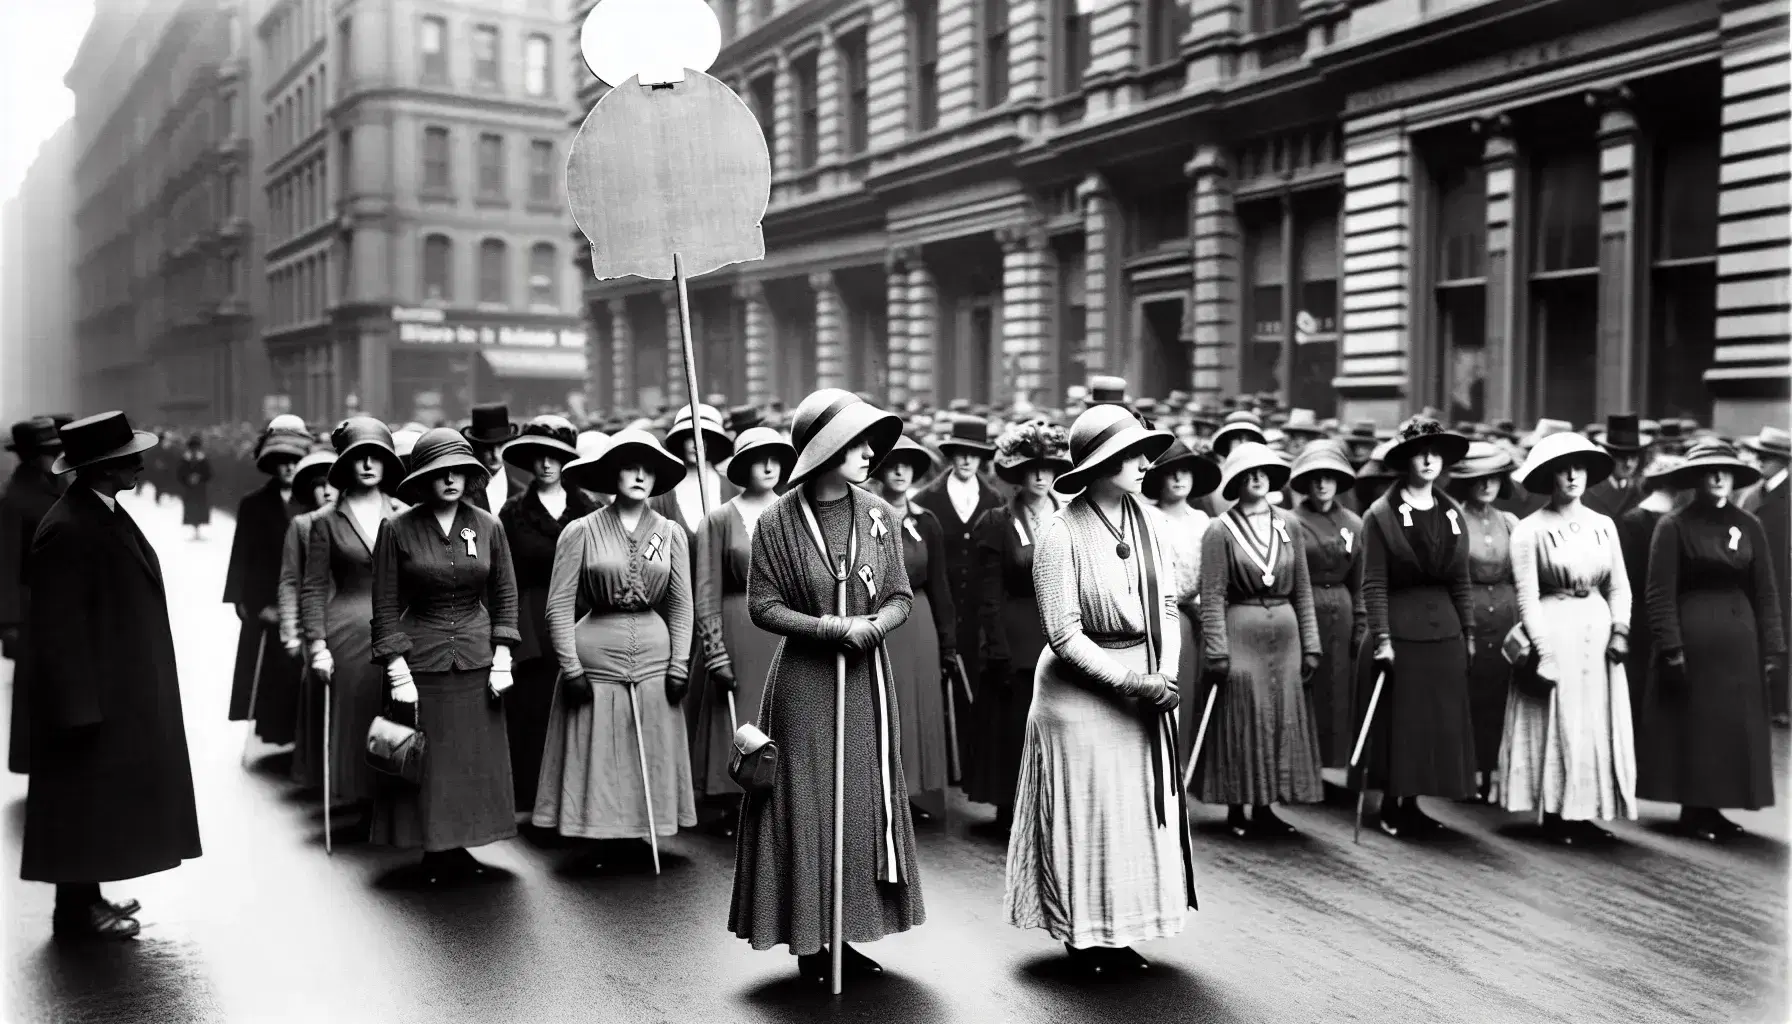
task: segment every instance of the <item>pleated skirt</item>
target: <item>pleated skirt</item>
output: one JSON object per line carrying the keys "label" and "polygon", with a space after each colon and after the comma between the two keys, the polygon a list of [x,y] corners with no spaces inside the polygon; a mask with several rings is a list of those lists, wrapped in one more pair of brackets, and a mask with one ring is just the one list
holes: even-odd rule
{"label": "pleated skirt", "polygon": [[489,668],[436,673],[416,672],[413,677],[419,693],[418,718],[429,744],[421,781],[415,786],[382,774],[377,783],[370,839],[374,843],[433,852],[483,845],[516,836],[510,762],[502,704],[489,698]]}
{"label": "pleated skirt", "polygon": [[909,617],[887,637],[896,707],[900,723],[902,761],[910,797],[939,792],[948,787],[950,771],[939,643],[931,602],[925,592],[916,592]]}
{"label": "pleated skirt", "polygon": [[[1173,801],[1166,825],[1159,826],[1153,779],[1153,747],[1135,702],[1090,687],[1048,649],[1040,657],[1023,753],[1014,821],[1007,854],[1004,908],[1010,923],[1021,928],[1038,928],[1075,947],[1122,946],[1177,935],[1184,927],[1189,899],[1185,879],[1182,815]],[[1146,671],[1146,651],[1143,646],[1105,652],[1133,671]],[[1178,771],[1168,750],[1162,750],[1165,772]]]}
{"label": "pleated skirt", "polygon": [[700,790],[706,796],[738,795],[741,791],[728,774],[734,735],[739,725],[756,722],[779,637],[752,624],[744,591],[725,594],[722,601],[723,638],[736,683],[734,709],[739,721],[730,718],[727,694],[713,679],[700,695],[695,691],[687,700],[699,700],[702,705],[700,719],[707,753],[703,759]]}
{"label": "pleated skirt", "polygon": [[1321,766],[1340,767],[1347,764],[1355,741],[1352,710],[1353,706],[1354,650],[1352,646],[1355,606],[1348,588],[1340,584],[1311,586],[1321,647],[1321,659],[1308,689],[1319,747]]}
{"label": "pleated skirt", "polygon": [[1218,699],[1193,790],[1202,802],[1214,804],[1315,803],[1323,799],[1318,740],[1307,696],[1300,678],[1301,653],[1298,620],[1292,604],[1264,605],[1233,603],[1226,610],[1227,636],[1231,652],[1230,673]]}

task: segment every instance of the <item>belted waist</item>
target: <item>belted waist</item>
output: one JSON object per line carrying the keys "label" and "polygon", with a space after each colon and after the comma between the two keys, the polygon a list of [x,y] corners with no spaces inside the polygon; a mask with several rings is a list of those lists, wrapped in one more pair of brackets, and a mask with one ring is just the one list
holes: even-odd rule
{"label": "belted waist", "polygon": [[1593,591],[1589,588],[1583,587],[1579,588],[1557,588],[1544,591],[1542,597],[1547,598],[1551,597],[1583,599],[1590,596]]}
{"label": "belted waist", "polygon": [[1145,638],[1143,634],[1103,634],[1085,633],[1087,637],[1100,647],[1111,650],[1123,650],[1138,646],[1144,642]]}
{"label": "belted waist", "polygon": [[1289,598],[1285,596],[1262,596],[1254,595],[1233,597],[1229,595],[1228,600],[1229,605],[1246,605],[1267,608],[1284,606],[1290,603]]}

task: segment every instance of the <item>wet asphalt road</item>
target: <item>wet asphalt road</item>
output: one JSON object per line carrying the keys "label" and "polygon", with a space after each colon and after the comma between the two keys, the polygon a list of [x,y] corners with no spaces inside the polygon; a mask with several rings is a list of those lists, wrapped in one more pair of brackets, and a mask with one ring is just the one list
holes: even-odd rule
{"label": "wet asphalt road", "polygon": [[[16,880],[25,779],[0,779],[4,859],[2,1020],[63,1022],[310,1021],[837,1021],[924,1022],[1291,1021],[1775,1021],[1786,1020],[1787,814],[1781,809],[1735,816],[1751,834],[1717,849],[1672,834],[1673,808],[1645,804],[1642,821],[1617,826],[1620,844],[1600,851],[1567,851],[1539,844],[1526,824],[1485,806],[1429,805],[1450,831],[1424,843],[1397,843],[1370,831],[1353,847],[1347,805],[1288,811],[1303,835],[1285,842],[1240,843],[1223,834],[1223,809],[1200,808],[1196,842],[1202,908],[1179,938],[1142,947],[1155,970],[1125,983],[1087,983],[1070,976],[1049,937],[1009,927],[1001,912],[1004,846],[983,830],[990,808],[958,804],[950,824],[923,827],[920,850],[929,921],[924,927],[866,948],[887,970],[835,1000],[796,982],[793,959],[782,952],[756,953],[725,930],[733,841],[693,831],[668,842],[664,872],[583,873],[569,866],[575,851],[515,840],[476,851],[501,877],[476,887],[427,894],[395,884],[410,856],[360,843],[323,854],[319,810],[283,780],[284,756],[258,745],[253,770],[238,767],[245,727],[223,722],[236,621],[220,601],[230,523],[217,520],[203,543],[184,540],[175,507],[126,498],[159,552],[168,578],[206,855],[174,871],[106,887],[108,896],[142,899],[144,931],[135,943],[71,949],[48,940],[52,888]],[[1775,732],[1777,764],[1786,767],[1786,733]]]}

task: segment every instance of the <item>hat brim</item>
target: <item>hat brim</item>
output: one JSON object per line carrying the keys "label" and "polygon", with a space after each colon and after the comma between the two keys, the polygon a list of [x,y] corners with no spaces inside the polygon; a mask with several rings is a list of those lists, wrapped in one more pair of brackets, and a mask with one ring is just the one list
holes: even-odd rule
{"label": "hat brim", "polygon": [[332,462],[327,464],[320,463],[309,466],[295,473],[293,484],[294,488],[301,491],[320,482],[327,482],[342,489],[329,477],[336,463]]}
{"label": "hat brim", "polygon": [[1253,471],[1262,470],[1268,475],[1271,492],[1287,487],[1292,469],[1289,465],[1273,458],[1266,459],[1236,467],[1231,473],[1223,476],[1219,490],[1222,498],[1229,501],[1235,501],[1246,476]]}
{"label": "hat brim", "polygon": [[796,458],[794,448],[786,442],[765,442],[735,451],[731,457],[726,475],[728,480],[743,489],[748,485],[747,477],[751,467],[768,458],[777,458],[780,462],[780,486]]}
{"label": "hat brim", "polygon": [[1466,456],[1471,443],[1468,438],[1456,433],[1446,431],[1439,433],[1421,435],[1395,444],[1383,459],[1384,465],[1394,469],[1404,469],[1406,462],[1423,447],[1437,447],[1446,465],[1454,464]]}
{"label": "hat brim", "polygon": [[992,444],[983,443],[962,439],[948,438],[939,442],[938,447],[945,456],[950,457],[958,451],[985,457],[993,455],[997,448]]}
{"label": "hat brim", "polygon": [[635,439],[626,439],[609,447],[597,458],[574,460],[562,468],[562,477],[579,487],[605,494],[616,494],[616,478],[621,469],[629,465],[644,465],[654,473],[654,485],[649,496],[658,496],[670,492],[689,472],[683,461],[656,447]]}
{"label": "hat brim", "polygon": [[576,449],[554,438],[537,435],[524,435],[504,447],[501,457],[505,463],[530,472],[534,471],[534,460],[544,454],[561,455],[563,463],[576,460],[578,456]]}
{"label": "hat brim", "polygon": [[1734,479],[1733,486],[1738,489],[1750,486],[1762,480],[1762,473],[1757,469],[1739,460],[1726,458],[1713,458],[1686,462],[1664,477],[1683,490],[1698,486],[1700,476],[1710,471],[1720,469],[1730,471]]}
{"label": "hat brim", "polygon": [[299,460],[309,453],[309,446],[301,448],[295,443],[277,441],[267,444],[257,456],[255,462],[257,470],[266,473],[270,472],[269,464],[272,459],[289,458],[295,461]]}
{"label": "hat brim", "polygon": [[1586,488],[1590,489],[1610,477],[1615,467],[1612,454],[1595,447],[1566,452],[1552,457],[1524,470],[1518,481],[1529,494],[1549,494],[1552,490],[1549,481],[1551,475],[1565,462],[1578,460],[1588,462]]}
{"label": "hat brim", "polygon": [[1196,452],[1191,451],[1168,461],[1155,464],[1147,470],[1143,484],[1143,492],[1145,496],[1154,498],[1170,475],[1179,470],[1188,470],[1191,474],[1192,481],[1188,499],[1204,496],[1217,489],[1221,476],[1221,468],[1210,459]]}
{"label": "hat brim", "polygon": [[1297,493],[1303,493],[1307,483],[1312,479],[1322,475],[1329,474],[1340,479],[1340,491],[1353,486],[1358,478],[1354,470],[1348,470],[1336,464],[1323,464],[1309,467],[1296,474],[1291,470],[1285,486]]}
{"label": "hat brim", "polygon": [[520,435],[521,429],[520,425],[513,423],[508,426],[507,431],[502,433],[475,433],[470,426],[460,430],[462,437],[471,443],[490,445],[504,444],[515,439]]}
{"label": "hat brim", "polygon": [[1211,445],[1217,446],[1224,441],[1233,440],[1236,435],[1243,435],[1247,438],[1253,438],[1260,443],[1267,443],[1267,435],[1264,428],[1246,423],[1236,423],[1221,425],[1211,438]]}
{"label": "hat brim", "polygon": [[[712,465],[732,456],[734,451],[734,442],[727,434],[709,425],[702,427],[704,438],[704,456]],[[692,429],[687,425],[670,431],[666,436],[665,445],[675,455],[679,454],[675,449],[681,444],[684,438],[692,433]]]}
{"label": "hat brim", "polygon": [[872,475],[879,475],[889,466],[907,463],[915,467],[918,474],[933,469],[937,464],[933,455],[923,448],[896,445],[872,466]]}
{"label": "hat brim", "polygon": [[1058,477],[1053,488],[1061,493],[1073,494],[1082,490],[1087,486],[1088,479],[1109,462],[1136,449],[1154,461],[1168,449],[1175,439],[1169,432],[1141,426],[1124,428]]}
{"label": "hat brim", "polygon": [[861,401],[843,407],[800,451],[788,477],[788,484],[793,487],[803,483],[860,437],[867,437],[873,448],[871,464],[876,466],[894,446],[901,434],[902,424],[900,418]]}
{"label": "hat brim", "polygon": [[996,476],[1003,481],[1012,484],[1019,485],[1023,482],[1024,474],[1037,465],[1043,463],[1052,466],[1060,476],[1071,469],[1073,465],[1069,459],[1059,456],[1042,456],[1007,465],[998,464],[994,467]]}
{"label": "hat brim", "polygon": [[382,489],[396,489],[406,477],[404,462],[394,449],[377,441],[367,440],[355,442],[337,454],[336,461],[329,466],[327,480],[340,491],[347,490],[355,477],[354,463],[363,454],[371,453],[380,458],[385,470],[382,480]]}
{"label": "hat brim", "polygon": [[[450,452],[433,458],[414,468],[401,482],[396,489],[399,497],[416,504],[421,497],[416,491],[429,477],[445,471],[458,469],[466,471],[469,477],[467,491],[483,486],[490,473],[486,466],[475,457],[468,454]],[[339,457],[338,464],[344,460]]]}
{"label": "hat brim", "polygon": [[1758,454],[1778,459],[1792,461],[1792,448],[1784,447],[1763,446],[1756,437],[1742,441],[1741,446]]}
{"label": "hat brim", "polygon": [[66,452],[58,456],[52,465],[51,472],[57,475],[77,470],[104,462],[139,454],[155,447],[159,444],[159,439],[154,433],[138,430],[132,430],[133,439],[116,449],[75,462],[69,461]]}

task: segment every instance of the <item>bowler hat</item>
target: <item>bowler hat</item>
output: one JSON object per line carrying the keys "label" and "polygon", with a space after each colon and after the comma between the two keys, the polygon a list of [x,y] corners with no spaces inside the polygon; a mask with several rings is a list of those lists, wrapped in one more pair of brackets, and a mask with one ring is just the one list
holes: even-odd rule
{"label": "bowler hat", "polygon": [[54,421],[46,416],[40,416],[14,423],[11,428],[11,438],[4,444],[5,450],[16,452],[23,457],[61,450],[63,444]]}
{"label": "bowler hat", "polygon": [[872,444],[872,464],[876,464],[894,446],[901,435],[902,423],[897,416],[880,410],[843,389],[827,388],[812,393],[801,402],[792,416],[791,435],[797,458],[788,478],[789,486],[801,484],[862,436]]}
{"label": "bowler hat", "polygon": [[595,457],[582,458],[569,463],[563,468],[563,478],[582,488],[604,494],[617,494],[617,474],[626,466],[641,465],[651,470],[655,478],[650,496],[657,496],[672,491],[687,474],[688,469],[682,460],[670,454],[650,432],[636,428],[627,428],[615,434]]}
{"label": "bowler hat", "polygon": [[1059,493],[1073,494],[1086,487],[1091,476],[1116,458],[1137,451],[1154,460],[1174,443],[1174,437],[1167,432],[1144,427],[1122,404],[1097,404],[1080,414],[1069,432],[1069,451],[1072,462],[1071,468],[1059,476],[1054,486]]}
{"label": "bowler hat", "polygon": [[519,428],[516,424],[511,423],[507,405],[500,403],[473,405],[470,414],[470,424],[459,432],[469,442],[491,445],[503,444],[518,436]]}
{"label": "bowler hat", "polygon": [[470,492],[483,486],[490,472],[475,454],[469,442],[462,433],[447,427],[438,427],[430,430],[417,439],[408,461],[410,471],[397,488],[399,498],[416,503],[419,487],[436,474],[451,470],[461,471],[468,476],[466,490]]}
{"label": "bowler hat", "polygon": [[328,481],[339,490],[346,490],[355,477],[355,464],[362,456],[371,455],[380,461],[384,469],[381,484],[383,490],[394,491],[405,474],[404,462],[395,445],[393,435],[385,423],[372,416],[356,416],[345,419],[331,432],[330,441],[337,457],[328,470]]}
{"label": "bowler hat", "polygon": [[123,411],[110,411],[70,422],[58,429],[64,449],[52,465],[52,474],[62,474],[110,460],[139,454],[156,446],[159,441],[154,433],[132,429]]}

